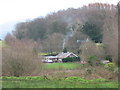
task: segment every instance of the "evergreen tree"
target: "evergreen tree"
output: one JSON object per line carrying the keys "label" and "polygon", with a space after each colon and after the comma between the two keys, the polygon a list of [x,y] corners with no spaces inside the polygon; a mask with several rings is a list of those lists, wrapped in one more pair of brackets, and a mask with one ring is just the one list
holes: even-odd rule
{"label": "evergreen tree", "polygon": [[83,29],[83,33],[84,33],[90,37],[91,39],[92,40],[97,43],[100,42],[102,42],[102,38],[103,36],[102,31],[97,25],[87,22],[86,22],[84,26],[83,24],[83,28],[81,29]]}
{"label": "evergreen tree", "polygon": [[63,51],[65,53],[67,53],[67,48],[64,48]]}

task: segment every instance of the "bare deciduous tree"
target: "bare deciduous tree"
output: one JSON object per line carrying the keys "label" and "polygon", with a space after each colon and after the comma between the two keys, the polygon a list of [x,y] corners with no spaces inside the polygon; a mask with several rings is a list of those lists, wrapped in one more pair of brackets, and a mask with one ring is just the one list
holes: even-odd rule
{"label": "bare deciduous tree", "polygon": [[13,36],[9,33],[8,32],[5,38],[6,43],[8,43],[8,44],[12,42],[14,42],[15,38],[14,36]]}
{"label": "bare deciduous tree", "polygon": [[5,47],[3,47],[2,58],[2,71],[3,75],[5,74],[11,76],[16,76],[29,75],[36,69],[40,62],[37,59],[37,55],[34,51],[34,43],[33,45],[32,41],[20,40],[15,40],[15,41],[10,43],[10,44]]}
{"label": "bare deciduous tree", "polygon": [[56,52],[62,51],[63,37],[63,35],[58,33],[54,33],[54,34],[48,36],[48,37],[45,41],[44,39],[43,46],[43,50],[47,52],[54,52],[58,51]]}
{"label": "bare deciduous tree", "polygon": [[87,41],[89,42],[83,42],[80,47],[81,51],[82,51],[80,55],[82,61],[86,61],[89,55],[90,56],[95,56],[97,60],[103,59],[105,55],[105,52],[102,44],[96,45],[97,44],[91,41]]}
{"label": "bare deciduous tree", "polygon": [[105,23],[103,29],[104,27],[103,36],[103,42],[106,48],[107,52],[107,54],[112,55],[112,56],[114,60],[112,60],[116,62],[117,59],[118,61],[118,18],[116,10],[110,10],[112,11],[108,13],[108,17],[105,19]]}

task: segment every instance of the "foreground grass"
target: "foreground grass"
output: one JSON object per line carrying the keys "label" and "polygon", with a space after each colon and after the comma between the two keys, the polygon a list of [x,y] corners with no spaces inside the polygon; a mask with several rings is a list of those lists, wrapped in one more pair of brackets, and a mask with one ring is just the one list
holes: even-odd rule
{"label": "foreground grass", "polygon": [[58,80],[56,80],[52,78],[46,77],[48,78],[42,77],[6,77],[8,78],[4,78],[3,81],[3,88],[118,88],[118,83],[115,81],[108,81],[104,79],[86,80],[79,77],[72,77],[62,78]]}
{"label": "foreground grass", "polygon": [[45,64],[46,69],[75,69],[80,67],[84,65],[77,63],[53,63],[51,64]]}

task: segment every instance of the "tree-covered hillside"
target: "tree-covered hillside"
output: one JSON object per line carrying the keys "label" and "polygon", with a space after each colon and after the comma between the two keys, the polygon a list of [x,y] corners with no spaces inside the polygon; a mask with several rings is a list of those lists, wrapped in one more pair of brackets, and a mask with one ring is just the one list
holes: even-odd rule
{"label": "tree-covered hillside", "polygon": [[118,54],[116,53],[117,47],[117,36],[118,38],[117,31],[117,19],[118,17],[117,6],[113,5],[106,4],[100,3],[93,3],[95,4],[90,4],[77,9],[71,8],[66,9],[68,10],[61,10],[55,13],[54,12],[50,14],[43,18],[35,18],[34,20],[23,22],[17,24],[15,30],[13,31],[13,35],[18,39],[22,40],[23,39],[28,39],[36,41],[36,42],[40,44],[36,46],[39,48],[37,50],[42,52],[53,53],[53,52],[57,53],[63,51],[64,48],[67,48],[68,50],[78,54],[83,53],[83,50],[81,53],[81,47],[84,42],[91,41],[94,43],[103,43],[104,45],[104,49],[106,53],[107,54],[116,56]]}
{"label": "tree-covered hillside", "polygon": [[[30,21],[23,22],[16,25],[16,29],[13,32],[15,36],[19,39],[32,39],[36,41],[39,41],[44,42],[46,43],[41,43],[44,45],[42,46],[50,45],[50,41],[53,45],[53,41],[54,42],[60,41],[60,42],[57,43],[63,43],[61,42],[62,40],[64,44],[65,45],[59,45],[57,44],[51,46],[52,49],[52,46],[53,46],[59,49],[58,50],[64,47],[68,47],[70,51],[71,50],[75,50],[79,47],[80,43],[77,43],[82,40],[84,41],[88,38],[98,43],[99,42],[103,42],[103,33],[107,28],[111,28],[112,26],[107,24],[108,20],[115,19],[117,18],[117,11],[116,6],[107,4],[97,3],[93,3],[95,4],[89,4],[88,6],[84,6],[80,8],[76,9],[72,8],[68,8],[67,10],[61,10],[55,13],[50,14],[43,18],[35,18],[34,20]],[[49,40],[47,39],[51,37],[58,39],[56,40]],[[56,38],[60,36],[64,38]],[[72,47],[68,45],[73,44]],[[55,51],[53,50],[47,50],[50,51]],[[57,35],[54,34],[56,33]],[[45,42],[46,40],[47,42]],[[64,39],[66,40],[63,40]]]}

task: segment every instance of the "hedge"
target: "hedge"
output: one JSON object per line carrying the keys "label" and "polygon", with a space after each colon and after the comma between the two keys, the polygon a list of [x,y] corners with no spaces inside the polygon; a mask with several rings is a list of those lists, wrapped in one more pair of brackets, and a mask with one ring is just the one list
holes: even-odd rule
{"label": "hedge", "polygon": [[66,57],[68,58],[64,58],[63,57],[62,62],[75,62],[80,61],[80,57]]}

